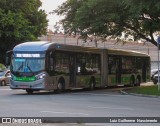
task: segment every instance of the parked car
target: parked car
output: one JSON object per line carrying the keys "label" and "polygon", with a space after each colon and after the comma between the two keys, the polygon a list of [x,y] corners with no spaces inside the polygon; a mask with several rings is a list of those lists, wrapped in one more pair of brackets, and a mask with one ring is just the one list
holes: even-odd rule
{"label": "parked car", "polygon": [[[155,69],[151,71],[151,79],[155,85],[156,84],[158,83],[158,69]],[[159,71],[159,77],[160,75],[160,69]]]}
{"label": "parked car", "polygon": [[151,78],[152,76],[153,75],[159,70],[157,69],[152,69],[151,72]]}
{"label": "parked car", "polygon": [[10,74],[10,70],[3,70],[5,71],[0,71],[0,86],[5,86],[10,83],[10,79],[11,75]]}

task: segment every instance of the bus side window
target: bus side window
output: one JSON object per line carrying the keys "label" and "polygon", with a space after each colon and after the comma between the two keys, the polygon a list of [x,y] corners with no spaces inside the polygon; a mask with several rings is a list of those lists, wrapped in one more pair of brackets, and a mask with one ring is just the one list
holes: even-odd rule
{"label": "bus side window", "polygon": [[54,52],[52,51],[50,51],[46,53],[46,68],[50,75],[53,75],[54,73],[54,64],[55,66],[54,59]]}
{"label": "bus side window", "polygon": [[83,53],[85,54],[78,54],[77,57],[77,74],[85,75],[100,74],[100,55],[96,54],[87,54]]}
{"label": "bus side window", "polygon": [[77,74],[85,75],[86,73],[86,56],[83,54],[78,54],[77,57]]}
{"label": "bus side window", "polygon": [[56,62],[55,65],[55,70],[57,74],[68,74],[69,72],[69,55],[70,54],[66,53],[57,52],[55,58],[56,59],[55,62]]}
{"label": "bus side window", "polygon": [[109,73],[110,74],[116,74],[116,58],[111,56],[109,56],[109,57],[108,61],[109,59],[108,67],[109,71],[108,69]]}

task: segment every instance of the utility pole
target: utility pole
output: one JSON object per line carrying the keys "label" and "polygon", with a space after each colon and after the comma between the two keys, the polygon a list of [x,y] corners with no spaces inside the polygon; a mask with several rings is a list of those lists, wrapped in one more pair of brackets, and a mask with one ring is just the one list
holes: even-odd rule
{"label": "utility pole", "polygon": [[158,51],[157,49],[158,55],[158,84],[157,82],[158,86],[158,90],[160,90],[160,79],[159,66],[159,50],[160,40],[160,36],[158,36],[157,41],[157,45]]}

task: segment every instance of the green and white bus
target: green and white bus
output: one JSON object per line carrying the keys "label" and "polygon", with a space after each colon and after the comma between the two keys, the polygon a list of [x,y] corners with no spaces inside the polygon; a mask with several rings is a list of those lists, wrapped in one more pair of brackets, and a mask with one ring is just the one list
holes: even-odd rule
{"label": "green and white bus", "polygon": [[85,47],[70,45],[60,44],[52,42],[40,41],[35,42],[26,42],[15,46],[12,52],[11,63],[10,67],[11,71],[11,80],[10,89],[24,89],[28,93],[33,93],[33,91],[44,90],[53,90],[58,92],[62,92],[66,89],[87,88],[92,90],[96,87],[104,87],[118,85],[124,85],[139,86],[141,82],[145,82],[150,80],[150,57],[146,54],[134,51],[130,51],[113,49],[108,49],[89,47]]}

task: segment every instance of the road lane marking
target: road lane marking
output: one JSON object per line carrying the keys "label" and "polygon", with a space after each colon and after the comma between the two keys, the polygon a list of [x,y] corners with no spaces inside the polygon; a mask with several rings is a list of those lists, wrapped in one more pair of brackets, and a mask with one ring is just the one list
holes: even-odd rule
{"label": "road lane marking", "polygon": [[64,114],[66,112],[60,112],[48,111],[41,111],[39,112],[46,113],[53,113],[60,114]]}
{"label": "road lane marking", "polygon": [[116,109],[123,110],[133,110],[131,111],[135,110],[131,108],[122,108],[118,107],[120,108],[116,107],[118,108],[114,107],[116,108],[112,107],[100,107],[92,106],[88,106],[89,108],[98,109],[114,109],[118,110]]}
{"label": "road lane marking", "polygon": [[82,113],[69,113],[67,114],[76,115],[88,115],[90,114]]}
{"label": "road lane marking", "polygon": [[64,112],[52,111],[39,111],[42,113],[49,113],[60,114],[64,114],[77,115],[88,115],[90,114],[82,113],[76,113]]}
{"label": "road lane marking", "polygon": [[11,89],[0,89],[1,90],[13,90]]}
{"label": "road lane marking", "polygon": [[23,91],[24,93],[24,90],[19,90],[7,89],[0,89],[0,91],[18,91],[22,92]]}

